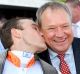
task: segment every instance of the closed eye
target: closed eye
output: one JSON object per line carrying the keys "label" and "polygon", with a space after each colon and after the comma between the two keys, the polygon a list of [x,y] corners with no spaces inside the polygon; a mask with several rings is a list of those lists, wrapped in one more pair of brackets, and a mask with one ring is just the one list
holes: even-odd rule
{"label": "closed eye", "polygon": [[62,27],[69,27],[69,25],[65,25]]}
{"label": "closed eye", "polygon": [[37,25],[36,24],[32,24],[32,28],[36,30],[38,29]]}
{"label": "closed eye", "polygon": [[48,28],[48,30],[53,30],[57,28],[55,27],[52,27]]}
{"label": "closed eye", "polygon": [[56,29],[54,28],[48,28],[51,29]]}

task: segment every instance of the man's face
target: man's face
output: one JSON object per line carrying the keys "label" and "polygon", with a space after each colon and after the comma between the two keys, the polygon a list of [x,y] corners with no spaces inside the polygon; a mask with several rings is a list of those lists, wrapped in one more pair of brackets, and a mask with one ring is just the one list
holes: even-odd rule
{"label": "man's face", "polygon": [[64,52],[68,49],[71,44],[73,39],[73,35],[72,31],[71,22],[68,15],[63,9],[59,9],[55,10],[54,11],[49,8],[47,8],[43,13],[41,17],[41,27],[40,31],[41,31],[44,38],[47,44],[51,49],[52,47],[52,50],[58,53],[63,52]]}
{"label": "man's face", "polygon": [[80,21],[80,7],[76,6],[78,7],[74,7],[74,9],[72,6],[72,13],[73,21],[72,19],[73,23],[78,23],[76,22]]}
{"label": "man's face", "polygon": [[[72,12],[72,22],[74,23],[78,23],[76,22],[80,21],[80,5],[76,4],[78,5],[73,5],[77,3],[74,3],[74,1],[71,2],[66,2],[66,3],[70,8]],[[76,13],[77,13],[77,14],[76,15]]]}
{"label": "man's face", "polygon": [[[32,20],[29,20],[27,19],[27,20],[24,20],[22,22],[23,25],[22,26],[24,30],[22,30],[22,39],[23,39],[23,41],[26,45],[28,45],[28,46],[32,46],[33,48],[32,49],[36,48],[35,50],[37,51],[42,51],[44,50],[47,48],[45,43],[39,32],[39,31],[37,31],[37,27],[35,24]],[[41,49],[43,49],[41,50]],[[37,49],[37,50],[36,49]]]}

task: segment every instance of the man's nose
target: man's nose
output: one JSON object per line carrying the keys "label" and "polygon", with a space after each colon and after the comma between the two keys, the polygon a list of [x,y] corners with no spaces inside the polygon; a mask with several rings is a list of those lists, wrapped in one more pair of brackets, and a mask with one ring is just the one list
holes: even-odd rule
{"label": "man's nose", "polygon": [[64,36],[64,32],[63,28],[59,27],[58,27],[56,31],[56,36],[59,37],[63,37]]}

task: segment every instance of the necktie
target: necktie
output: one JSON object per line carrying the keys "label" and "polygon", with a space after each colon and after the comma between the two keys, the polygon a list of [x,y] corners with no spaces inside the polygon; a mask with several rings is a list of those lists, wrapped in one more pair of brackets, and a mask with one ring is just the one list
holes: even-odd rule
{"label": "necktie", "polygon": [[60,70],[62,74],[71,74],[67,63],[65,62],[64,58],[64,54],[58,54],[58,58],[60,59]]}
{"label": "necktie", "polygon": [[[10,51],[8,51],[7,59],[13,64],[18,67],[20,67],[21,63],[19,58]],[[30,68],[34,63],[35,65],[35,58],[34,57],[30,58],[29,62],[23,67]],[[26,60],[26,62],[27,62],[27,61]]]}

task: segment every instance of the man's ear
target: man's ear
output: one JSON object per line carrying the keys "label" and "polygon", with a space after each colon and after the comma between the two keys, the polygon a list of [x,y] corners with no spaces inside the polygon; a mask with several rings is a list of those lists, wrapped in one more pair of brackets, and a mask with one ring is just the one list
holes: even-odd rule
{"label": "man's ear", "polygon": [[12,27],[11,32],[12,36],[17,38],[21,38],[21,30],[13,28]]}

